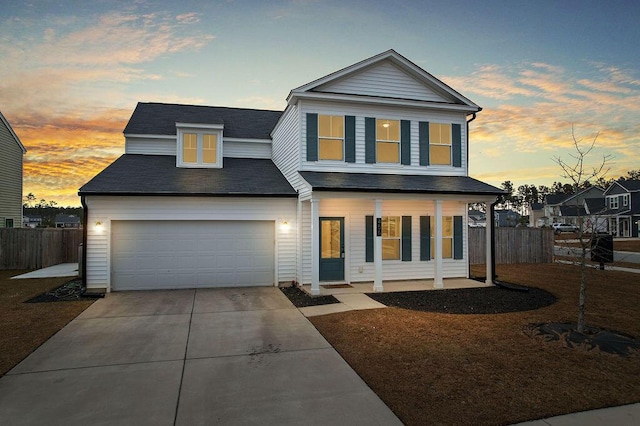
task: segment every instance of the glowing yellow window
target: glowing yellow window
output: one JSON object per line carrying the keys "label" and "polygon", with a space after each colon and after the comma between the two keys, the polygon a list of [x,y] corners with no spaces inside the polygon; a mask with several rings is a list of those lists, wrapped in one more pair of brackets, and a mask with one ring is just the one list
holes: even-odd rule
{"label": "glowing yellow window", "polygon": [[[442,231],[442,258],[445,259],[449,258],[453,258],[453,216],[443,216]],[[434,259],[435,257],[434,244],[435,246],[435,238],[434,227],[435,217],[430,222],[431,248],[431,258]]]}
{"label": "glowing yellow window", "polygon": [[216,151],[217,147],[217,134],[203,134],[203,142],[202,153],[203,163],[210,164],[215,164],[217,161]]}
{"label": "glowing yellow window", "polygon": [[382,256],[383,260],[400,260],[401,224],[400,217],[383,216],[382,219]]}
{"label": "glowing yellow window", "polygon": [[344,117],[340,116],[319,115],[318,118],[318,158],[321,160],[335,160],[342,161],[344,158]]}
{"label": "glowing yellow window", "polygon": [[451,165],[451,149],[452,151],[451,125],[449,124],[429,123],[429,130],[430,156],[430,163],[434,165]]}
{"label": "glowing yellow window", "polygon": [[188,163],[197,163],[197,134],[193,133],[183,133],[183,162]]}
{"label": "glowing yellow window", "polygon": [[384,163],[399,163],[400,159],[400,124],[399,120],[376,119],[376,161]]}

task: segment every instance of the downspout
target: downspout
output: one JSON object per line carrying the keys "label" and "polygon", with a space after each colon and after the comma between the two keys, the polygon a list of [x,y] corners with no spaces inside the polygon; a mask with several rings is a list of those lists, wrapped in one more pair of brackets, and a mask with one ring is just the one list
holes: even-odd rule
{"label": "downspout", "polygon": [[81,196],[81,204],[83,208],[83,236],[82,259],[82,264],[78,266],[80,266],[82,273],[82,293],[86,293],[87,283],[87,271],[86,267],[87,259],[87,246],[88,224],[88,208],[86,203],[85,196]]}
{"label": "downspout", "polygon": [[476,119],[476,117],[477,113],[475,111],[472,115],[471,119],[467,120],[466,123],[466,135],[467,139],[466,160],[466,165],[467,173],[468,175],[469,163],[469,142],[468,144],[469,138],[469,123],[470,123]]}

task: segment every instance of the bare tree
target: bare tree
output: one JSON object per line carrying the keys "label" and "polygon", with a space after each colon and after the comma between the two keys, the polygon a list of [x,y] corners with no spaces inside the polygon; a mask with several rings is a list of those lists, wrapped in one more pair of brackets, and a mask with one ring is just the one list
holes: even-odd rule
{"label": "bare tree", "polygon": [[[559,165],[563,172],[563,177],[570,180],[573,187],[573,194],[576,195],[584,186],[585,182],[592,180],[597,181],[604,178],[609,170],[607,163],[612,159],[611,155],[604,155],[595,167],[589,166],[586,163],[587,158],[594,148],[599,134],[598,132],[590,143],[582,143],[582,139],[577,139],[575,133],[573,125],[571,131],[575,153],[569,154],[572,160],[566,161],[557,156],[553,160]],[[592,241],[598,230],[584,228],[584,215],[576,197],[575,206],[578,219],[578,229],[577,234],[580,245],[580,251],[579,258],[581,274],[580,277],[579,306],[577,329],[579,333],[584,333],[585,321],[587,250],[591,248]]]}

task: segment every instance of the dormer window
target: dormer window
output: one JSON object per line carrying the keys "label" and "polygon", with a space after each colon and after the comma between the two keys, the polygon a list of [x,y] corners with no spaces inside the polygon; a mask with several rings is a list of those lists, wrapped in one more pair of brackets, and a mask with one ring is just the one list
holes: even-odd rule
{"label": "dormer window", "polygon": [[222,167],[222,148],[221,146],[223,125],[185,124],[181,123],[177,123],[177,167],[210,168],[218,168]]}

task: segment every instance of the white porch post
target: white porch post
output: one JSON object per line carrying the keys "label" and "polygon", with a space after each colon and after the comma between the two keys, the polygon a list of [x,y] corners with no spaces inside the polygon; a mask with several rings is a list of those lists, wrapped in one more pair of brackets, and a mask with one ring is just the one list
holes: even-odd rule
{"label": "white porch post", "polygon": [[373,289],[374,292],[383,292],[382,275],[382,236],[377,234],[377,226],[378,220],[381,220],[382,216],[382,200],[376,198],[375,202],[374,229],[374,261],[375,273]]}
{"label": "white porch post", "polygon": [[[491,251],[492,245],[492,239],[493,237],[491,229],[492,229],[491,224],[489,221],[490,209],[489,207],[491,202],[487,201],[487,209],[485,227],[486,232],[485,233],[486,240],[485,245],[486,279],[486,284],[492,283],[493,274],[492,263],[492,255]],[[493,218],[490,219],[493,220]]]}
{"label": "white porch post", "polygon": [[319,268],[320,252],[319,247],[320,243],[319,238],[319,206],[320,200],[315,199],[311,199],[311,242],[312,264],[311,295],[320,295],[319,282]]}
{"label": "white porch post", "polygon": [[435,253],[434,258],[434,288],[441,289],[439,288],[444,288],[443,279],[443,269],[442,246],[442,231],[443,223],[442,212],[443,200],[435,200],[435,213],[434,236],[434,249]]}

